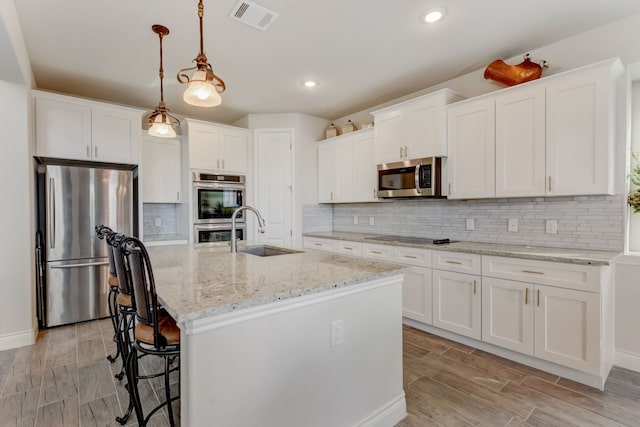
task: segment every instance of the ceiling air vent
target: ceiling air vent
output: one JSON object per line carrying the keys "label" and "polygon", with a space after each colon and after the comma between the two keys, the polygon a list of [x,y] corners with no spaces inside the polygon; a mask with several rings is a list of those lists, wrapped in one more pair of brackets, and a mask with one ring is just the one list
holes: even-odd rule
{"label": "ceiling air vent", "polygon": [[250,1],[240,0],[234,7],[229,15],[230,17],[250,26],[262,30],[266,30],[277,17],[279,13],[277,13]]}

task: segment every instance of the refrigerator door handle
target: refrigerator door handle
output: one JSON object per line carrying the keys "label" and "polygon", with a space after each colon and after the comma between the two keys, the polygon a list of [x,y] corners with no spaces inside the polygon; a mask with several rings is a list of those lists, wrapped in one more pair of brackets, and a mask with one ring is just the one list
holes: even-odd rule
{"label": "refrigerator door handle", "polygon": [[51,265],[50,268],[55,269],[65,269],[81,267],[88,267],[95,266],[108,265],[108,261],[104,261],[106,262],[88,263],[71,264],[63,265]]}
{"label": "refrigerator door handle", "polygon": [[49,180],[49,220],[50,218],[49,230],[50,248],[53,249],[55,248],[55,225],[56,221],[55,214],[55,183],[54,178],[51,177]]}

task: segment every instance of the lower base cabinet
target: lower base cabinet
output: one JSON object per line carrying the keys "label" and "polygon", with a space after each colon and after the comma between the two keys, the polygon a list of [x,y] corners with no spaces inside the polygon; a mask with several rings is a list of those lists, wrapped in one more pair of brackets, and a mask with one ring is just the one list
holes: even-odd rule
{"label": "lower base cabinet", "polygon": [[410,270],[406,272],[402,288],[402,310],[403,316],[414,320],[428,324],[432,324],[432,270],[428,268],[418,267],[410,267]]}
{"label": "lower base cabinet", "polygon": [[433,326],[438,327],[465,336],[479,340],[481,336],[481,278],[475,275],[439,270],[433,270]]}

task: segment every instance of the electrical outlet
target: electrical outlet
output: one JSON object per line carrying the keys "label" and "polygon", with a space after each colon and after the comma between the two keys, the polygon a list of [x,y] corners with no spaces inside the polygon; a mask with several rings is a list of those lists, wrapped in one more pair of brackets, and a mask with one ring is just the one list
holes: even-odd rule
{"label": "electrical outlet", "polygon": [[358,225],[358,217],[359,216],[355,215],[353,217],[353,225]]}
{"label": "electrical outlet", "polygon": [[474,219],[473,218],[469,218],[467,219],[466,220],[466,230],[471,231],[475,229]]}
{"label": "electrical outlet", "polygon": [[513,218],[509,218],[511,219],[508,219],[508,232],[518,232],[518,219]]}
{"label": "electrical outlet", "polygon": [[374,217],[372,216],[370,216],[369,219],[369,225],[371,226],[375,225]]}
{"label": "electrical outlet", "polygon": [[557,234],[558,232],[558,221],[556,220],[546,220],[546,234]]}
{"label": "electrical outlet", "polygon": [[343,320],[335,320],[331,322],[331,347],[334,347],[343,344],[344,340],[344,324]]}
{"label": "electrical outlet", "polygon": [[159,227],[162,226],[162,219],[160,218],[155,218],[155,226]]}

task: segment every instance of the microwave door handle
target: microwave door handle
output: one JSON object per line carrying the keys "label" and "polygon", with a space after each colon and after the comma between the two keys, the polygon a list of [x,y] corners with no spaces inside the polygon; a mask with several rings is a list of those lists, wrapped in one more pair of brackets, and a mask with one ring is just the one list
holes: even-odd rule
{"label": "microwave door handle", "polygon": [[420,180],[420,170],[422,166],[422,162],[420,160],[415,167],[414,178],[415,188],[417,193],[421,195]]}

